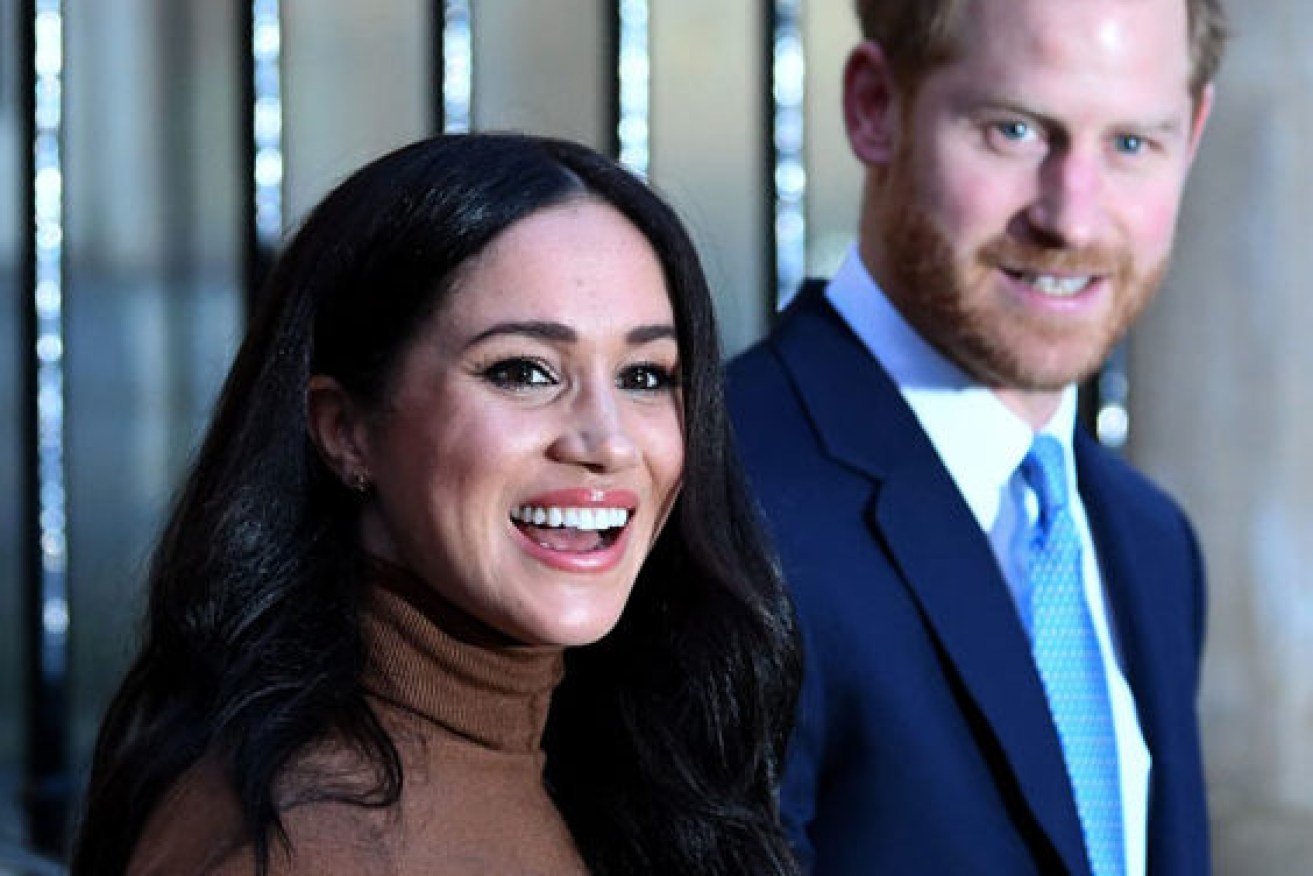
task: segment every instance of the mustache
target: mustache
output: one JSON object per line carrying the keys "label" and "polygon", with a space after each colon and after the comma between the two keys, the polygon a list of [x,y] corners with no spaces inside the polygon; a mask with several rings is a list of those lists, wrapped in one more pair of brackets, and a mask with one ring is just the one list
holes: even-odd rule
{"label": "mustache", "polygon": [[1016,273],[1045,274],[1054,273],[1127,276],[1131,271],[1133,259],[1124,249],[1109,246],[1063,247],[1045,246],[1032,242],[999,235],[986,243],[979,251],[980,260],[990,266]]}

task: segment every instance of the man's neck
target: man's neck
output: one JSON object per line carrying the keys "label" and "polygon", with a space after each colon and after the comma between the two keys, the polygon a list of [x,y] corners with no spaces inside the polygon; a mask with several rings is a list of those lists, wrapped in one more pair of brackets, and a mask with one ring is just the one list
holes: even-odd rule
{"label": "man's neck", "polygon": [[1062,390],[1024,390],[1009,388],[994,388],[992,391],[1002,404],[1030,425],[1034,431],[1039,432],[1049,423],[1061,403]]}

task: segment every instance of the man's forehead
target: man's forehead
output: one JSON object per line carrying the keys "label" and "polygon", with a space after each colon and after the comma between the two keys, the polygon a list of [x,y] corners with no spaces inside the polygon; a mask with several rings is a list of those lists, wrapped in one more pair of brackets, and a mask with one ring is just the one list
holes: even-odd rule
{"label": "man's forehead", "polygon": [[1123,67],[1141,67],[1145,73],[1168,74],[1174,66],[1188,79],[1190,60],[1188,18],[1184,0],[967,0],[967,13],[957,25],[953,60],[985,59],[1003,68],[1021,58],[1034,62],[1111,73]]}

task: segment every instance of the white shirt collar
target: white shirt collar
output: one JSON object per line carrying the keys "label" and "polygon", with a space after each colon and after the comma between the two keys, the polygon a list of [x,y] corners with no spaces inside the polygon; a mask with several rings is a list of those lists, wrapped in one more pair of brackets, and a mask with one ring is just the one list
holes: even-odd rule
{"label": "white shirt collar", "polygon": [[[923,339],[893,306],[864,266],[854,245],[826,288],[826,297],[889,374],[918,419],[982,529],[991,531],[1009,483],[1033,441],[1034,433],[1028,424],[1004,405],[991,390],[974,382],[969,376]],[[1063,446],[1070,495],[1075,495],[1075,472],[1072,444],[1076,413],[1076,389],[1071,385],[1064,390],[1059,407],[1042,432],[1053,435]]]}

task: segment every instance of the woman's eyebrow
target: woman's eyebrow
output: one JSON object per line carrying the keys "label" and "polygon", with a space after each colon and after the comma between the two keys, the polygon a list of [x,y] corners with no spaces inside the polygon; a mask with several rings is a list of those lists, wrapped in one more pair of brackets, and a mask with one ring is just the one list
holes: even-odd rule
{"label": "woman's eyebrow", "polygon": [[677,340],[677,334],[674,326],[669,324],[654,324],[634,328],[628,332],[627,339],[630,344],[636,345],[662,339],[667,339]]}
{"label": "woman's eyebrow", "polygon": [[498,323],[480,332],[471,338],[466,346],[472,346],[492,337],[504,335],[517,335],[558,342],[575,342],[578,338],[577,333],[567,325],[550,321],[535,321],[519,321]]}
{"label": "woman's eyebrow", "polygon": [[[473,346],[493,337],[507,335],[525,336],[541,340],[564,343],[572,343],[578,341],[578,333],[571,327],[561,323],[549,321],[530,320],[498,323],[483,330],[471,338],[465,346]],[[632,346],[666,338],[677,339],[675,326],[668,324],[654,324],[635,327],[626,333],[626,339]]]}

